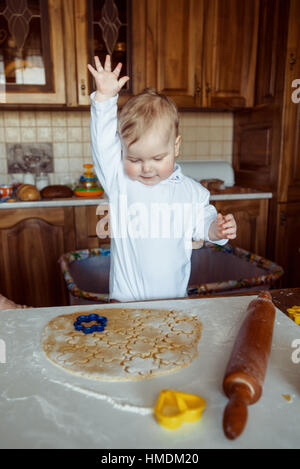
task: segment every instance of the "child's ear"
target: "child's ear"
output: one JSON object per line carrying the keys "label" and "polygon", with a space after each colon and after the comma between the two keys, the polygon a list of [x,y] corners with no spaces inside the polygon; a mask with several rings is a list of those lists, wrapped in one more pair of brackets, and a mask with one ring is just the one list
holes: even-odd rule
{"label": "child's ear", "polygon": [[175,141],[175,157],[178,157],[180,148],[181,140],[182,142],[182,137],[179,135],[178,135]]}

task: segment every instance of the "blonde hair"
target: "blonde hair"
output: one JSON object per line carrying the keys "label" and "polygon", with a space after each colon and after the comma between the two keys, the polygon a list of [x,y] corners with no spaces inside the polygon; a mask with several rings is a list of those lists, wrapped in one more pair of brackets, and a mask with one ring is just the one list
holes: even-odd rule
{"label": "blonde hair", "polygon": [[171,99],[163,94],[159,93],[153,88],[146,88],[145,90],[128,100],[122,109],[119,116],[119,134],[128,147],[132,144],[139,140],[141,136],[155,124],[160,119],[167,117],[169,129],[167,137],[170,138],[171,134],[175,135],[175,139],[178,135],[179,117],[177,107]]}

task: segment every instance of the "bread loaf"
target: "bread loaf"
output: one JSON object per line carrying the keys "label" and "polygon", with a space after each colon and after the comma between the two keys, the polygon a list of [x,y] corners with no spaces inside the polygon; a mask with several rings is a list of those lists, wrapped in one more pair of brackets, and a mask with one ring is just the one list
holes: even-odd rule
{"label": "bread loaf", "polygon": [[41,194],[43,198],[65,198],[72,197],[73,193],[73,191],[68,187],[64,185],[49,185],[51,186],[47,186],[41,190]]}
{"label": "bread loaf", "polygon": [[204,179],[200,180],[200,182],[202,185],[210,191],[213,190],[220,190],[224,188],[224,181],[219,179]]}
{"label": "bread loaf", "polygon": [[20,185],[17,191],[17,196],[19,200],[26,201],[31,201],[40,200],[40,193],[37,188],[33,185],[27,184],[24,184]]}

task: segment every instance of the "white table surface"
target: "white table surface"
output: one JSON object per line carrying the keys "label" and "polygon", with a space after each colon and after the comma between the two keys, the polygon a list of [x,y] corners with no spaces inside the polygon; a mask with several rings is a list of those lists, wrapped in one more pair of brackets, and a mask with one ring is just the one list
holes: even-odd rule
{"label": "white table surface", "polygon": [[[100,305],[79,306],[0,311],[0,340],[5,342],[6,363],[0,363],[0,448],[182,448],[300,448],[300,364],[293,363],[291,356],[295,350],[292,346],[293,341],[300,338],[300,327],[277,309],[272,348],[263,395],[257,403],[249,407],[248,423],[243,433],[237,440],[230,441],[223,435],[222,424],[223,411],[228,401],[222,390],[222,380],[237,332],[246,313],[246,308],[253,296],[152,302],[122,305],[132,308],[163,307],[182,310],[197,314],[203,325],[202,337],[199,343],[199,355],[189,367],[171,375],[133,382],[102,382],[76,376],[56,366],[47,359],[41,348],[41,332],[50,319],[60,314],[91,310]],[[184,424],[177,430],[167,430],[158,424],[153,415],[153,408],[161,389],[175,389],[201,395],[208,403],[201,420],[190,424]],[[119,308],[121,304],[110,304],[102,307]],[[290,394],[291,401],[284,400],[283,394]]]}

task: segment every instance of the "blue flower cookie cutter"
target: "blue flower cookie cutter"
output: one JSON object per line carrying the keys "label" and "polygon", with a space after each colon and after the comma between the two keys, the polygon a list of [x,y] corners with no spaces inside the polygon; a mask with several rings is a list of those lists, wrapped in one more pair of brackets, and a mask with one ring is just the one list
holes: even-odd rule
{"label": "blue flower cookie cutter", "polygon": [[[76,330],[81,331],[86,334],[89,334],[95,332],[100,332],[104,331],[104,329],[107,323],[107,318],[103,316],[99,316],[99,315],[94,313],[92,314],[86,315],[82,315],[77,317],[75,323],[74,321],[74,326]],[[85,326],[81,323],[88,323],[93,321],[96,321],[97,324],[94,324],[90,326]]]}

